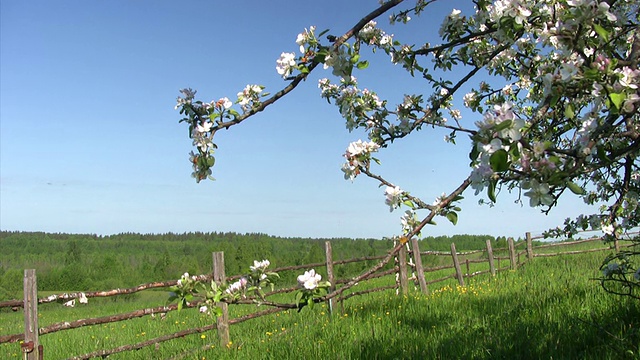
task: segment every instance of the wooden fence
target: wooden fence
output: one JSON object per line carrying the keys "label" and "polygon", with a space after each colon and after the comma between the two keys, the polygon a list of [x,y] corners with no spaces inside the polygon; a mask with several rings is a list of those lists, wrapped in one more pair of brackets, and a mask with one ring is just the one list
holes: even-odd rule
{"label": "wooden fence", "polygon": [[[418,239],[413,239],[405,244],[398,244],[388,255],[367,257],[334,261],[330,241],[325,242],[326,262],[284,267],[272,270],[276,272],[326,267],[327,279],[332,285],[329,294],[317,300],[327,302],[329,311],[334,311],[336,305],[351,297],[379,291],[395,290],[399,293],[408,294],[411,280],[422,293],[429,294],[429,286],[453,279],[457,280],[460,286],[465,286],[465,279],[483,274],[492,274],[506,270],[513,270],[536,257],[579,254],[587,252],[608,250],[612,247],[605,247],[572,251],[552,251],[559,246],[566,247],[601,240],[596,237],[590,239],[533,246],[533,241],[539,238],[526,233],[526,241],[515,243],[511,238],[507,240],[508,248],[494,250],[488,239],[485,249],[458,253],[452,242],[450,252],[420,251]],[[137,310],[126,313],[58,323],[39,328],[38,323],[37,305],[46,303],[131,294],[150,289],[166,288],[177,284],[177,280],[148,283],[131,288],[79,293],[65,293],[38,299],[35,270],[27,269],[24,273],[24,300],[1,301],[0,308],[11,307],[16,311],[22,306],[24,313],[24,333],[0,336],[0,343],[21,341],[21,349],[25,359],[42,359],[45,350],[39,343],[39,336],[81,327],[129,320],[146,316],[164,315],[168,312],[177,310],[177,304]],[[229,344],[229,326],[288,309],[294,309],[298,305],[264,301],[260,302],[270,308],[233,319],[228,318],[227,305],[254,303],[254,299],[240,299],[229,304],[225,303],[218,304],[224,312],[215,323],[203,327],[186,329],[137,343],[75,356],[70,359],[86,359],[139,349],[174,339],[217,329],[220,344]],[[373,260],[381,262],[361,275],[350,279],[335,279],[334,266]],[[201,280],[212,280],[221,283],[238,279],[240,275],[226,277],[224,269],[224,254],[216,251],[213,255],[213,274],[197,276]],[[396,274],[396,284],[347,293],[348,289],[360,282]],[[423,267],[424,259],[439,257],[451,258],[450,262],[443,265]],[[426,281],[425,273],[440,272],[453,269],[451,274]],[[277,289],[266,294],[265,299],[272,295],[297,291],[296,287]],[[471,273],[471,264],[486,263],[488,267]],[[384,265],[394,258],[397,264],[384,271]],[[188,307],[198,307],[199,303],[192,303]],[[508,264],[501,267],[503,261]]]}

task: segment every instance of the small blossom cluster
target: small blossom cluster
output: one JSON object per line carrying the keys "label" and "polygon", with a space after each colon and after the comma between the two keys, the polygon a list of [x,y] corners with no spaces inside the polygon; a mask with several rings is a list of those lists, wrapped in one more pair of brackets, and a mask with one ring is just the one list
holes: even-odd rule
{"label": "small blossom cluster", "polygon": [[348,160],[342,167],[345,179],[348,179],[352,181],[360,174],[362,168],[368,168],[371,158],[371,153],[377,152],[380,147],[379,145],[373,142],[364,142],[360,140],[350,143],[344,156]]}
{"label": "small blossom cluster", "polygon": [[296,68],[297,64],[296,61],[296,57],[294,53],[282,52],[279,58],[276,62],[277,64],[276,69],[278,73],[285,79],[289,77]]}
{"label": "small blossom cluster", "polygon": [[177,282],[177,284],[179,287],[183,287],[189,284],[191,284],[197,281],[198,281],[198,277],[194,275],[192,276],[187,272],[185,272]]}
{"label": "small blossom cluster", "polygon": [[326,55],[323,67],[325,69],[332,68],[332,75],[342,78],[350,78],[353,66],[349,54],[345,51],[344,46],[339,46],[331,51],[328,55]]}
{"label": "small blossom cluster", "polygon": [[400,220],[402,228],[403,234],[407,235],[414,231],[415,228],[420,224],[420,220],[419,220],[416,212],[412,210],[406,210]]}
{"label": "small blossom cluster", "polygon": [[389,206],[391,212],[400,206],[402,202],[404,193],[398,186],[387,186],[385,190],[385,194],[386,198],[384,203]]}
{"label": "small blossom cluster", "polygon": [[297,280],[300,287],[307,290],[313,290],[317,288],[319,284],[322,279],[321,275],[316,273],[314,269],[310,269],[312,270],[307,271],[303,274],[298,276]]}
{"label": "small blossom cluster", "polygon": [[260,102],[261,93],[263,92],[265,86],[255,85],[247,85],[243,90],[237,94],[238,99],[237,102],[241,107],[244,112],[248,111],[254,106],[258,105]]}
{"label": "small blossom cluster", "polygon": [[[487,111],[484,116],[482,121],[476,122],[476,126],[482,131],[491,131],[496,128],[501,128],[494,135],[501,139],[513,142],[521,139],[521,132],[525,124],[524,120],[517,117],[512,108],[512,104],[508,101],[503,103],[494,105],[493,111]],[[508,124],[508,126],[504,126],[504,124]]]}
{"label": "small blossom cluster", "polygon": [[393,44],[393,35],[387,34],[381,29],[377,28],[377,23],[372,20],[362,28],[358,34],[358,38],[363,41],[369,44],[369,45],[373,45],[383,49],[388,52],[391,51]]}
{"label": "small blossom cluster", "polygon": [[265,259],[265,260],[260,261],[254,260],[253,266],[251,266],[249,267],[251,272],[255,272],[260,271],[258,272],[263,272],[267,269],[266,268],[270,266],[270,261]]}
{"label": "small blossom cluster", "polygon": [[321,96],[329,100],[333,99],[342,116],[346,121],[346,126],[349,132],[359,127],[365,127],[369,129],[374,129],[374,122],[371,120],[377,118],[376,114],[384,108],[385,102],[381,101],[376,93],[367,89],[361,90],[357,87],[357,79],[352,76],[348,78],[342,78],[340,85],[332,84],[330,80],[325,78],[319,80],[318,86],[321,91]]}
{"label": "small blossom cluster", "polygon": [[318,44],[318,42],[315,34],[316,26],[310,26],[308,30],[306,29],[301,33],[297,35],[296,42],[299,46],[299,49],[302,54],[305,55],[310,52],[314,52],[313,51]]}
{"label": "small blossom cluster", "polygon": [[228,286],[225,292],[230,295],[237,294],[243,292],[246,287],[248,282],[246,278],[243,277]]}

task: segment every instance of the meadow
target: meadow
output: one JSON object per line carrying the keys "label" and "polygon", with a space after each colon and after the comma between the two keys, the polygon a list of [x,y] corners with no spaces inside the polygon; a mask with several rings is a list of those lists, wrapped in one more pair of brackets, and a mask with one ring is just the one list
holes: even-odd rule
{"label": "meadow", "polygon": [[[412,290],[407,296],[397,295],[393,290],[350,298],[337,306],[332,315],[323,303],[311,309],[305,308],[300,312],[288,310],[233,325],[230,329],[231,343],[219,346],[215,330],[192,335],[135,351],[112,355],[110,359],[435,359],[640,359],[640,305],[638,301],[606,294],[595,279],[600,275],[598,268],[605,254],[599,252],[534,259],[515,271],[501,271],[494,277],[484,275],[468,279],[465,287],[460,287],[454,279],[431,286],[428,296]],[[194,309],[187,309],[180,312],[169,312],[165,319],[146,317],[128,321],[65,331],[41,336],[46,359],[59,359],[125,344],[134,343],[183,329],[211,324],[212,319]],[[117,313],[165,304],[167,292],[149,291],[122,300],[97,299],[82,307],[65,308],[57,304],[47,304],[40,307],[40,326],[62,321]],[[0,334],[19,332],[22,326],[22,313],[1,312]],[[1,344],[0,357],[10,359],[21,358],[18,344]],[[231,305],[230,317],[258,310],[255,305]],[[360,284],[360,288],[393,284],[393,278],[387,277]],[[280,295],[285,302],[293,295]],[[443,275],[435,273],[427,276],[439,277]]]}

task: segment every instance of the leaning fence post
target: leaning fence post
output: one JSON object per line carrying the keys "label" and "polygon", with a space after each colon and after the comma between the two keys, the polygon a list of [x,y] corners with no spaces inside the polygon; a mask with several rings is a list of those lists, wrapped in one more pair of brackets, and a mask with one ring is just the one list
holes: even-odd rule
{"label": "leaning fence post", "polygon": [[515,247],[513,238],[508,238],[508,243],[510,262],[510,269],[512,270],[516,270],[517,268],[516,258],[515,253]]}
{"label": "leaning fence post", "polygon": [[490,270],[492,276],[495,276],[496,272],[494,261],[494,257],[492,249],[491,240],[486,240],[486,245]]}
{"label": "leaning fence post", "polygon": [[405,245],[403,244],[398,253],[399,278],[400,287],[403,295],[408,295],[408,286],[407,263],[407,250]]}
{"label": "leaning fence post", "polygon": [[534,256],[533,254],[532,243],[531,233],[530,232],[526,232],[527,250],[527,257],[529,261],[532,260],[533,260]]}
{"label": "leaning fence post", "polygon": [[[228,304],[224,302],[214,304],[222,309],[222,314],[216,318],[216,325],[220,343],[223,348],[228,345],[230,341],[229,332]],[[223,284],[226,280],[224,260],[224,252],[213,252],[213,280],[219,285]]]}
{"label": "leaning fence post", "polygon": [[[330,282],[329,293],[333,293],[336,289],[335,282],[335,278],[333,266],[332,249],[330,241],[325,241],[325,255],[326,259],[327,279]],[[332,297],[327,301],[330,315],[332,314],[334,309],[335,301],[335,297]]]}
{"label": "leaning fence post", "polygon": [[40,353],[42,349],[39,345],[39,337],[38,316],[37,307],[38,303],[37,290],[37,282],[35,269],[26,269],[24,272],[23,285],[24,307],[24,332],[25,338],[23,344],[21,345],[23,354],[26,354],[25,359],[30,360],[35,360],[40,358]]}
{"label": "leaning fence post", "polygon": [[454,243],[451,243],[451,252],[456,272],[456,276],[458,280],[460,286],[464,286],[464,279],[460,265],[459,261],[458,260],[456,248]]}
{"label": "leaning fence post", "polygon": [[424,270],[421,258],[419,246],[417,238],[415,237],[411,238],[413,253],[413,257],[416,269],[416,274],[422,294],[426,294],[430,293],[427,287],[425,278],[424,274]]}

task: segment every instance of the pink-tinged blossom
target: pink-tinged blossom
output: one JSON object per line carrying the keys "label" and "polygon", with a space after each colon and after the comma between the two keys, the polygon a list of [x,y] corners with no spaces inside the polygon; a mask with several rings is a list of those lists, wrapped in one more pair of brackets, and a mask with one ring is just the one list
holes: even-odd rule
{"label": "pink-tinged blossom", "polygon": [[231,108],[232,104],[232,103],[227,97],[223,97],[216,102],[216,107],[220,108],[221,109],[227,109]]}
{"label": "pink-tinged blossom", "polygon": [[248,281],[244,278],[242,278],[237,281],[231,284],[225,291],[229,294],[233,294],[239,292],[244,289]]}
{"label": "pink-tinged blossom", "polygon": [[636,84],[638,76],[640,75],[640,70],[634,70],[627,66],[626,66],[621,69],[616,71],[620,77],[618,81],[621,86],[625,88],[638,89],[638,85]]}

